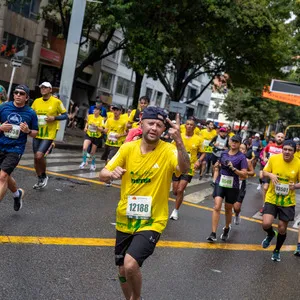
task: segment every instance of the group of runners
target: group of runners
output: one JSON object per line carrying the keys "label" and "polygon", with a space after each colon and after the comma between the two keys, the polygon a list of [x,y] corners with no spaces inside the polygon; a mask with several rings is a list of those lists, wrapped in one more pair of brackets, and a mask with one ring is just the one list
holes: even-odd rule
{"label": "group of runners", "polygon": [[[262,146],[255,142],[242,143],[241,136],[232,134],[228,128],[213,128],[213,123],[209,121],[206,129],[200,130],[196,125],[195,119],[190,118],[181,126],[178,114],[172,122],[163,109],[156,107],[149,107],[149,99],[143,96],[140,100],[140,108],[124,116],[119,105],[112,105],[105,121],[101,114],[101,107],[95,105],[85,127],[86,134],[83,146],[83,157],[82,168],[86,166],[89,145],[91,144],[92,171],[96,170],[95,161],[95,151],[98,141],[102,134],[106,135],[106,165],[99,174],[100,180],[110,184],[112,180],[121,179],[121,194],[117,209],[115,256],[115,261],[119,269],[119,280],[126,299],[141,299],[142,278],[140,268],[145,260],[152,254],[169,218],[168,209],[169,187],[173,180],[173,191],[176,196],[175,207],[170,216],[171,220],[178,220],[179,216],[178,212],[184,196],[184,190],[199,169],[199,177],[203,176],[209,162],[213,163],[212,172],[214,186],[213,195],[215,203],[212,215],[212,232],[207,238],[207,242],[216,242],[222,202],[225,201],[225,224],[220,237],[223,241],[228,241],[231,228],[233,209],[234,211],[234,222],[237,226],[240,222],[241,205],[245,196],[247,178],[254,175],[254,161],[259,159],[258,150]],[[58,128],[58,122],[67,118],[66,110],[60,100],[52,95],[52,85],[47,81],[40,85],[42,97],[35,100],[31,108],[25,104],[29,98],[29,88],[24,85],[17,86],[14,91],[14,101],[0,105],[0,199],[2,200],[8,188],[13,193],[14,208],[17,212],[22,206],[24,190],[19,188],[11,175],[23,154],[28,135],[33,138],[34,161],[38,180],[33,189],[42,189],[48,184],[45,155],[51,147]],[[280,250],[285,240],[288,223],[294,219],[296,201],[295,190],[300,188],[300,163],[296,154],[300,148],[294,140],[285,140],[283,133],[277,133],[274,142],[267,145],[263,151],[261,161],[266,163],[261,172],[261,180],[264,186],[265,196],[263,211],[263,228],[267,234],[262,243],[263,248],[269,247],[273,238],[277,236],[276,245],[271,258],[275,261],[280,261]],[[278,217],[278,232],[272,227],[273,221]],[[295,255],[300,257],[300,230],[299,239]],[[168,143],[161,138],[167,129],[169,137]]]}
{"label": "group of runners", "polygon": [[33,138],[32,146],[34,154],[34,164],[37,176],[37,183],[32,187],[36,190],[46,188],[48,181],[48,177],[46,173],[46,160],[45,155],[50,152],[59,127],[58,121],[67,119],[67,114],[62,102],[57,98],[52,95],[52,85],[48,82],[43,82],[40,86],[40,90],[42,97],[36,99],[30,108],[27,104],[29,99],[30,89],[25,85],[17,85],[13,92],[13,101],[5,102],[0,105],[0,166],[1,170],[0,175],[0,200],[3,199],[8,189],[13,193],[14,203],[14,210],[19,211],[22,207],[23,200],[25,192],[22,188],[18,188],[14,179],[11,175],[18,164],[24,152],[27,141],[27,135]]}

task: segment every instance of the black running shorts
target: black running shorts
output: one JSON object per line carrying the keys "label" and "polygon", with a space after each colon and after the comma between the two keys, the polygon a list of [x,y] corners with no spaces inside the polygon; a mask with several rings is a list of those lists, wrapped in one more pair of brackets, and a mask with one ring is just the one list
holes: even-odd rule
{"label": "black running shorts", "polygon": [[190,183],[193,177],[193,176],[186,174],[182,174],[178,177],[174,176],[176,175],[174,173],[172,176],[172,181],[179,181],[184,180],[188,182],[189,183]]}
{"label": "black running shorts", "polygon": [[220,197],[224,199],[226,203],[233,204],[238,200],[239,190],[238,188],[226,188],[219,186],[220,185],[216,183],[214,188],[213,195],[214,199],[216,197]]}
{"label": "black running shorts", "polygon": [[153,231],[143,231],[137,232],[133,234],[124,233],[120,231],[116,232],[115,257],[115,262],[118,267],[124,265],[124,259],[126,254],[128,254],[134,258],[138,263],[141,268],[143,263],[154,251],[156,244],[160,237],[160,233]]}
{"label": "black running shorts", "polygon": [[108,146],[108,158],[110,161],[117,152],[118,152],[119,148],[120,147]]}
{"label": "black running shorts", "polygon": [[9,175],[11,174],[18,164],[20,160],[22,155],[17,153],[13,153],[0,151],[0,169]]}
{"label": "black running shorts", "polygon": [[295,206],[284,207],[273,204],[267,202],[264,204],[263,213],[264,214],[269,214],[275,217],[276,219],[278,215],[279,220],[286,222],[293,221],[294,221],[295,213]]}
{"label": "black running shorts", "polygon": [[84,139],[86,140],[90,140],[92,144],[96,145],[97,147],[101,145],[102,141],[102,138],[91,137],[86,134],[85,135]]}
{"label": "black running shorts", "polygon": [[241,185],[241,189],[240,187],[239,192],[237,202],[242,203],[243,203],[244,198],[246,194],[246,182],[247,181],[243,180]]}

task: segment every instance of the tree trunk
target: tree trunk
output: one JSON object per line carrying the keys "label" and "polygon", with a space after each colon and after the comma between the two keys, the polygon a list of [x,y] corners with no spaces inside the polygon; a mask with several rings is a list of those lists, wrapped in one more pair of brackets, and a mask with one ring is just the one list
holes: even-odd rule
{"label": "tree trunk", "polygon": [[132,106],[136,108],[138,107],[138,105],[140,94],[142,84],[143,76],[142,74],[136,71],[135,72],[135,84],[133,98],[133,102]]}

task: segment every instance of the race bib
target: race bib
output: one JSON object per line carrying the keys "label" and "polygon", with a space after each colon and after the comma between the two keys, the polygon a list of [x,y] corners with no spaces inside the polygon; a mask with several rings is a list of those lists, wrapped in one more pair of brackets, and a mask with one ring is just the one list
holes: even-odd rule
{"label": "race bib", "polygon": [[258,149],[258,146],[252,146],[252,150],[255,151],[259,150]]}
{"label": "race bib", "polygon": [[219,186],[227,188],[232,188],[233,186],[233,178],[234,180],[233,176],[231,176],[221,175],[220,182],[219,181]]}
{"label": "race bib", "polygon": [[116,142],[117,140],[117,136],[116,138],[117,134],[116,132],[110,132],[108,136],[108,139],[111,141]]}
{"label": "race bib", "polygon": [[205,147],[209,146],[210,140],[204,140],[203,143],[204,147]]}
{"label": "race bib", "polygon": [[285,196],[289,194],[289,184],[285,184],[279,183],[275,185],[275,192],[277,195],[281,195]]}
{"label": "race bib", "polygon": [[4,135],[9,138],[14,139],[18,139],[20,134],[20,126],[18,125],[12,125],[12,129],[10,131],[6,132],[4,132]]}
{"label": "race bib", "polygon": [[97,132],[97,126],[90,124],[89,126],[88,124],[88,129],[89,131],[94,133]]}
{"label": "race bib", "polygon": [[48,124],[47,123],[45,119],[48,117],[45,115],[39,115],[37,116],[38,118],[38,125],[41,126]]}
{"label": "race bib", "polygon": [[126,212],[126,216],[129,218],[138,219],[149,219],[151,216],[151,211],[152,197],[150,196],[128,196],[128,200]]}

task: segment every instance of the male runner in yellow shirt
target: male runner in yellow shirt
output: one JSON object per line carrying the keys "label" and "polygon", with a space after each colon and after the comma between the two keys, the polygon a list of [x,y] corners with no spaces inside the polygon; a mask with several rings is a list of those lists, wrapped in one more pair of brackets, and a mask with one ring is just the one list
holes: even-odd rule
{"label": "male runner in yellow shirt", "polygon": [[[140,269],[145,259],[152,254],[163,230],[166,226],[168,218],[168,204],[169,188],[173,172],[178,174],[188,172],[190,165],[189,157],[185,149],[181,138],[179,126],[179,116],[177,120],[177,124],[173,124],[167,117],[162,109],[155,107],[149,107],[144,110],[141,126],[143,131],[142,139],[123,144],[118,152],[100,173],[100,180],[107,182],[113,179],[122,179],[121,190],[121,198],[117,210],[115,256],[116,264],[119,268],[119,278],[124,295],[126,299],[136,300],[141,299],[142,278]],[[166,128],[166,120],[171,126],[170,133],[175,142],[176,146],[159,139]]]}
{"label": "male runner in yellow shirt", "polygon": [[[271,156],[263,170],[263,176],[270,178],[271,182],[266,194],[264,207],[263,210],[263,229],[267,232],[267,236],[262,242],[262,247],[265,248],[269,247],[274,236],[277,235],[277,242],[271,258],[274,261],[280,261],[280,250],[286,238],[286,234],[288,222],[294,220],[295,213],[296,197],[295,189],[300,189],[300,168],[299,159],[294,157],[294,154],[296,150],[296,145],[294,141],[290,140],[286,140],[283,144],[282,153]],[[274,231],[272,226],[274,219],[278,217],[279,218],[278,225],[278,233]]]}
{"label": "male runner in yellow shirt", "polygon": [[48,181],[48,177],[46,174],[46,163],[45,154],[52,143],[54,139],[55,141],[58,125],[58,121],[66,120],[68,116],[65,108],[61,100],[52,96],[52,85],[48,82],[43,82],[40,86],[42,97],[35,99],[31,107],[36,113],[38,117],[38,124],[39,130],[37,136],[33,140],[33,144],[34,160],[35,168],[38,178],[38,182],[32,187],[35,189],[40,189],[46,187]]}
{"label": "male runner in yellow shirt", "polygon": [[201,130],[201,135],[200,135],[203,139],[203,147],[202,154],[200,158],[201,163],[201,167],[199,177],[200,181],[203,177],[206,166],[207,166],[207,173],[208,173],[210,166],[212,158],[213,147],[209,145],[211,141],[217,134],[216,130],[214,128],[214,123],[211,121],[207,121],[206,126],[208,127],[206,128]]}
{"label": "male runner in yellow shirt", "polygon": [[194,174],[194,169],[200,167],[200,163],[198,160],[197,154],[201,152],[203,139],[196,135],[194,131],[196,125],[195,120],[191,118],[186,121],[184,133],[180,133],[186,150],[189,155],[191,164],[188,173],[182,174],[178,177],[174,174],[172,179],[173,183],[173,193],[176,197],[175,209],[173,211],[169,219],[178,220],[178,212],[183,200],[185,188],[187,187],[188,183],[190,183]]}
{"label": "male runner in yellow shirt", "polygon": [[146,96],[142,96],[139,100],[139,108],[137,109],[132,110],[130,115],[129,118],[127,125],[128,128],[137,128],[139,125],[140,117],[140,113],[143,112],[144,109],[147,108],[150,102],[150,99]]}

